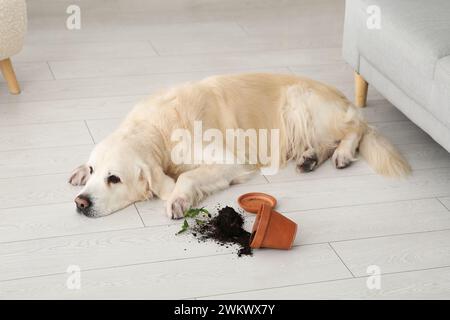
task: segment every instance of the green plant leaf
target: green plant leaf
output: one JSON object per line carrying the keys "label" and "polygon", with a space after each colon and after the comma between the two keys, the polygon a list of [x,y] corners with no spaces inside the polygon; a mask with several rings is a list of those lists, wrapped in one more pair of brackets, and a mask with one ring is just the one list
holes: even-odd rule
{"label": "green plant leaf", "polygon": [[191,208],[187,210],[184,214],[185,217],[188,218],[194,218],[198,216],[201,213],[209,214],[208,210],[207,210],[203,207],[201,208]]}
{"label": "green plant leaf", "polygon": [[189,227],[189,225],[186,219],[185,219],[183,224],[181,228],[176,234],[177,235],[182,233],[186,231]]}

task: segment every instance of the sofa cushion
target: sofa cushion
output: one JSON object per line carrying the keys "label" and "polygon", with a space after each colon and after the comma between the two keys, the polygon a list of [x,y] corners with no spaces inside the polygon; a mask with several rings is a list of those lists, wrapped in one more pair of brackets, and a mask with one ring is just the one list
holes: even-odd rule
{"label": "sofa cushion", "polygon": [[428,1],[418,0],[359,0],[357,5],[363,20],[369,16],[366,10],[369,5],[378,5],[381,11],[381,29],[368,29],[365,25],[359,29],[356,42],[361,56],[365,58],[383,74],[417,102],[425,106],[429,105],[430,99],[437,62],[444,57],[450,55],[450,0],[432,0]]}

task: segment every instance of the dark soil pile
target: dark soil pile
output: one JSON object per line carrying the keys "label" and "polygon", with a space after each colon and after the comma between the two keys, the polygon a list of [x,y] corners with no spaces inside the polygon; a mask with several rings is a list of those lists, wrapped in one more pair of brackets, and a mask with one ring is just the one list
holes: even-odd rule
{"label": "dark soil pile", "polygon": [[200,241],[213,240],[223,246],[231,244],[236,244],[240,247],[237,254],[240,257],[244,255],[252,255],[252,250],[250,246],[250,240],[251,234],[243,229],[244,219],[242,215],[234,210],[232,207],[227,206],[218,210],[218,215],[208,220],[201,224],[196,225],[193,233]]}

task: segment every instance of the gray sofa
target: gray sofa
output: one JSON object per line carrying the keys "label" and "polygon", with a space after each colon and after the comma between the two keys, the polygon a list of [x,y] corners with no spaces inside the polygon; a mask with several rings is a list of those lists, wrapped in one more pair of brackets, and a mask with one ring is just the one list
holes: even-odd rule
{"label": "gray sofa", "polygon": [[[367,84],[372,85],[386,98],[448,151],[450,152],[450,0],[347,0],[343,44],[343,58],[355,69],[356,104],[361,106],[365,104]],[[373,28],[373,23],[367,26],[367,20],[372,19],[374,11],[367,8],[374,5],[379,8],[380,28]]]}

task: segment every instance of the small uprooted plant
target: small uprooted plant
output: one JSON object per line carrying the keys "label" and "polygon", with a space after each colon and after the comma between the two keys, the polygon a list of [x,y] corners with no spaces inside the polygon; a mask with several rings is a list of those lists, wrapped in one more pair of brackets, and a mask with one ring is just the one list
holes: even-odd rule
{"label": "small uprooted plant", "polygon": [[191,208],[187,210],[184,214],[184,221],[180,230],[176,233],[177,235],[185,232],[191,227],[187,219],[194,220],[197,226],[202,225],[207,222],[207,220],[211,218],[212,217],[208,210],[207,210],[203,207],[201,208]]}

